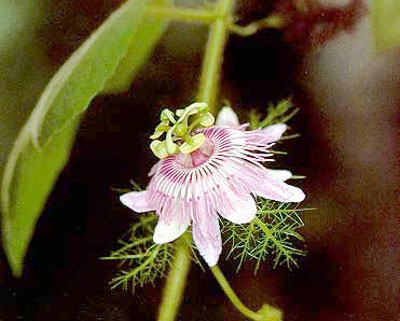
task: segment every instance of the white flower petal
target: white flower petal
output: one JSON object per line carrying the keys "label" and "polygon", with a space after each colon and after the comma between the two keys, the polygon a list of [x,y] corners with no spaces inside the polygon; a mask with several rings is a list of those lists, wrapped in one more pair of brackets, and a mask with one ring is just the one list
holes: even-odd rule
{"label": "white flower petal", "polygon": [[284,202],[300,202],[304,200],[305,196],[304,192],[300,189],[296,187],[287,184],[281,181],[274,179],[270,177],[266,176],[262,181],[262,183],[257,186],[253,188],[254,193],[264,198],[277,201]]}
{"label": "white flower petal", "polygon": [[222,250],[222,243],[220,230],[219,225],[218,218],[217,214],[208,216],[203,213],[198,213],[202,216],[199,217],[200,221],[193,220],[193,239],[196,246],[199,252],[204,259],[210,267],[214,266],[217,264],[220,254]]}
{"label": "white flower petal", "polygon": [[186,230],[189,224],[185,222],[179,222],[175,220],[168,222],[162,221],[164,220],[159,220],[155,228],[153,239],[154,243],[158,244],[162,244],[167,243],[173,241],[182,235]]}
{"label": "white flower petal", "polygon": [[291,178],[292,177],[292,173],[290,171],[286,170],[279,170],[267,169],[267,175],[275,179],[283,182]]}
{"label": "white flower petal", "polygon": [[270,143],[278,141],[286,130],[287,130],[287,125],[282,123],[278,123],[267,127],[261,130],[262,133],[264,137],[265,142]]}
{"label": "white flower petal", "polygon": [[230,203],[229,205],[221,206],[218,210],[219,214],[226,219],[236,224],[241,224],[248,223],[253,220],[256,214],[257,210],[256,203],[249,193],[246,198],[236,196],[232,192],[232,196],[228,198]]}
{"label": "white flower petal", "polygon": [[225,106],[220,111],[217,117],[216,124],[216,125],[221,126],[225,126],[236,127],[240,125],[238,118],[236,114],[231,107]]}
{"label": "white flower petal", "polygon": [[150,202],[149,197],[149,193],[146,189],[145,191],[135,191],[126,193],[120,196],[120,201],[126,206],[134,211],[138,213],[150,212],[155,210],[155,208]]}

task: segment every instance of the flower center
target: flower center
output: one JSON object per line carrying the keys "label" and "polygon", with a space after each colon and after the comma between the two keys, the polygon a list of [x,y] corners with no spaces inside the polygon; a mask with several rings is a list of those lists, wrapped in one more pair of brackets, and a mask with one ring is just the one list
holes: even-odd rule
{"label": "flower center", "polygon": [[186,167],[187,168],[194,168],[199,166],[203,164],[209,160],[214,151],[214,145],[211,141],[210,139],[206,139],[202,146],[197,149],[189,154],[180,153],[178,156],[178,159],[182,166]]}
{"label": "flower center", "polygon": [[[149,137],[154,141],[149,145],[154,154],[161,159],[172,155],[176,155],[179,153],[190,154],[198,149],[202,146],[206,139],[203,133],[197,131],[201,129],[209,127],[214,124],[214,117],[209,111],[208,105],[205,103],[194,103],[184,109],[179,109],[174,113],[168,109],[164,109],[160,117],[161,123],[157,126],[154,134]],[[166,133],[165,139],[162,141],[158,139]]]}

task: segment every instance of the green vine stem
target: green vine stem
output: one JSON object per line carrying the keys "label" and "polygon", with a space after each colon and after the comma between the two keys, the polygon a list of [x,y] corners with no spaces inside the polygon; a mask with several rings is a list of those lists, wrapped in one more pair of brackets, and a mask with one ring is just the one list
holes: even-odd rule
{"label": "green vine stem", "polygon": [[222,289],[236,309],[249,319],[256,321],[278,321],[282,320],[282,315],[281,311],[268,305],[264,305],[258,312],[255,312],[246,307],[238,297],[233,290],[227,280],[218,266],[215,266],[210,268],[214,276],[218,282]]}
{"label": "green vine stem", "polygon": [[184,22],[191,23],[203,23],[207,24],[212,23],[215,19],[215,14],[214,10],[208,9],[202,9],[182,8],[171,6],[149,5],[149,14],[156,17],[166,18],[171,20]]}
{"label": "green vine stem", "polygon": [[214,276],[218,282],[224,292],[232,303],[237,309],[239,311],[245,316],[251,319],[252,320],[260,320],[259,315],[245,306],[238,297],[233,290],[227,280],[218,266],[215,266],[210,268]]}
{"label": "green vine stem", "polygon": [[[197,101],[207,103],[210,108],[210,112],[216,115],[215,104],[217,97],[224,51],[229,32],[234,5],[234,0],[219,0],[215,8],[206,48],[205,55],[202,66],[202,70]],[[182,240],[179,243],[172,266],[168,274],[166,284],[161,303],[157,321],[174,321],[182,299],[188,272],[190,268],[190,252],[189,245]],[[171,17],[178,13],[186,17],[190,16],[192,12],[178,10],[171,7]],[[201,13],[201,19],[205,17]],[[210,17],[206,14],[207,19]]]}
{"label": "green vine stem", "polygon": [[211,113],[216,114],[217,112],[215,104],[217,99],[220,82],[220,77],[224,51],[229,34],[231,23],[233,19],[234,0],[220,0],[217,4],[215,10],[215,19],[210,28],[209,38],[206,46],[206,50],[201,73],[199,93],[198,92],[197,101],[208,103]]}
{"label": "green vine stem", "polygon": [[183,237],[177,241],[177,246],[174,261],[169,272],[163,295],[163,300],[159,310],[158,321],[168,321],[175,320],[180,305],[182,300],[187,276],[190,269],[190,250]]}

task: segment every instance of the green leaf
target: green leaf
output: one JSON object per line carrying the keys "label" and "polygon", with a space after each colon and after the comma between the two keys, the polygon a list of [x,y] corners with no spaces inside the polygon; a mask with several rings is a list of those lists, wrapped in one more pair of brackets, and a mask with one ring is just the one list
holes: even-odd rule
{"label": "green leaf", "polygon": [[[135,75],[141,67],[143,62],[149,57],[155,46],[163,34],[169,22],[164,18],[148,16],[146,19],[142,20],[140,26],[136,32],[134,41],[131,44],[129,48],[128,53],[121,61],[113,77],[104,85],[103,93],[118,93],[129,89]],[[163,5],[169,4],[167,0],[155,0],[152,4]]]}
{"label": "green leaf", "polygon": [[38,150],[30,143],[22,150],[17,161],[16,170],[13,174],[12,199],[9,205],[8,212],[3,211],[3,228],[2,232],[4,248],[14,275],[18,276],[22,274],[22,264],[25,253],[30,240],[33,234],[34,227],[44,204],[46,197],[49,193],[55,180],[67,161],[79,119],[76,119],[61,131],[57,132],[50,143]]}
{"label": "green leaf", "polygon": [[[60,171],[66,162],[73,139],[76,126],[82,113],[88,106],[93,97],[102,91],[106,83],[114,74],[122,60],[137,41],[143,38],[142,32],[150,32],[149,29],[141,29],[146,17],[148,0],[129,0],[113,13],[72,55],[53,77],[44,91],[27,122],[20,132],[9,155],[4,171],[1,187],[1,204],[3,231],[3,245],[14,275],[19,276],[22,272],[22,264],[36,222],[45,203],[47,197]],[[143,55],[138,58],[139,62],[131,57],[137,66],[144,61]]]}
{"label": "green leaf", "polygon": [[372,19],[373,31],[375,40],[375,44],[378,51],[384,51],[400,45],[400,1],[396,0],[374,0],[372,7]]}

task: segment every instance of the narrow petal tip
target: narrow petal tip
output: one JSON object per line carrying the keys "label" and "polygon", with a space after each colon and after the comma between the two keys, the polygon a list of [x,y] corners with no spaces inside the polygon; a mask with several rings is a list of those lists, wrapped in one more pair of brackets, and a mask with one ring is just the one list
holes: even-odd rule
{"label": "narrow petal tip", "polygon": [[219,225],[218,217],[216,214],[205,218],[203,217],[201,221],[193,221],[193,240],[200,254],[209,266],[215,266],[217,263],[222,250],[222,243],[220,230]]}
{"label": "narrow petal tip", "polygon": [[206,260],[206,262],[209,266],[210,267],[216,266],[218,262],[218,258],[212,257],[213,258],[208,258],[210,259]]}
{"label": "narrow petal tip", "polygon": [[120,200],[122,204],[126,206],[132,210],[138,213],[142,213],[147,212],[154,211],[155,209],[151,204],[148,197],[148,192],[146,191],[132,191],[134,192],[129,192],[124,194],[120,196]]}
{"label": "narrow petal tip", "polygon": [[301,189],[291,185],[287,184],[281,180],[270,176],[267,171],[267,174],[262,181],[261,184],[254,183],[253,192],[257,195],[267,199],[273,200],[281,202],[302,202],[305,198],[305,194]]}
{"label": "narrow petal tip", "polygon": [[173,221],[168,223],[163,221],[159,220],[155,228],[153,239],[154,243],[158,244],[162,244],[171,242],[173,241],[182,235],[186,230],[189,224],[181,222],[183,223],[181,223]]}
{"label": "narrow petal tip", "polygon": [[221,109],[219,113],[216,121],[216,125],[223,126],[225,126],[236,127],[240,125],[237,115],[231,107],[227,106],[226,106]]}
{"label": "narrow petal tip", "polygon": [[293,188],[293,193],[290,198],[289,202],[301,202],[305,199],[305,195],[303,191],[299,188],[295,187],[291,187]]}
{"label": "narrow petal tip", "polygon": [[286,124],[282,123],[278,123],[278,124],[271,125],[263,129],[264,139],[265,137],[266,141],[270,143],[278,141],[282,136],[283,134],[287,129],[288,128]]}
{"label": "narrow petal tip", "polygon": [[225,200],[230,204],[229,206],[223,203],[218,209],[219,214],[226,219],[236,224],[244,224],[248,223],[252,221],[256,215],[257,211],[257,207],[255,201],[250,194],[245,197],[234,196]]}
{"label": "narrow petal tip", "polygon": [[292,177],[292,173],[291,172],[287,170],[283,170],[267,169],[267,172],[268,176],[269,176],[276,179],[276,180],[283,181],[283,182],[291,178]]}
{"label": "narrow petal tip", "polygon": [[215,253],[210,251],[211,252],[200,252],[200,253],[205,261],[209,267],[213,267],[213,266],[217,265],[221,251]]}

